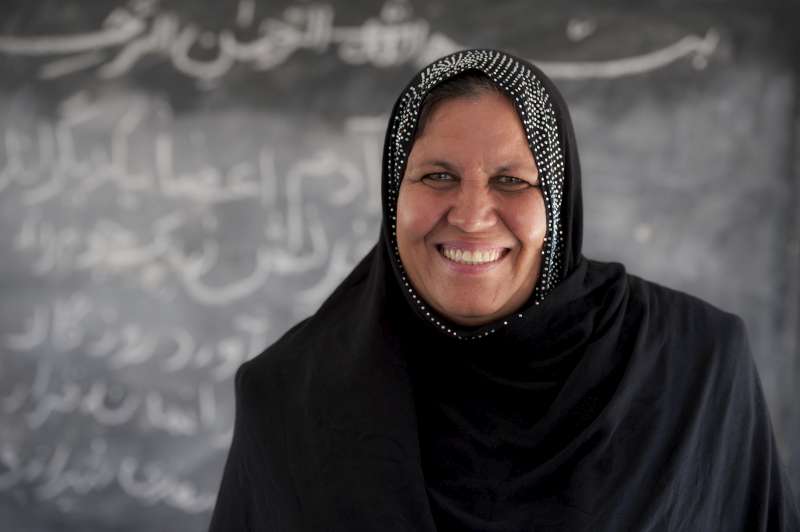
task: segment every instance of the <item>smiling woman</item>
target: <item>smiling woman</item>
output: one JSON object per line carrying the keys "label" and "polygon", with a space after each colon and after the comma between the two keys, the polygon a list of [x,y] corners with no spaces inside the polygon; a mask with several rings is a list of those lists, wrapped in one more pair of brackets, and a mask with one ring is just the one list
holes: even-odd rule
{"label": "smiling woman", "polygon": [[234,434],[211,526],[212,531],[559,531],[797,531],[800,521],[779,456],[742,320],[697,299],[627,274],[622,264],[592,261],[582,256],[581,175],[577,148],[566,104],[550,80],[532,65],[500,51],[471,50],[444,57],[419,72],[400,95],[391,114],[385,142],[382,180],[383,222],[378,243],[313,316],[300,323],[236,373],[237,410]]}
{"label": "smiling woman", "polygon": [[[400,189],[397,211],[397,238],[401,259],[414,287],[431,306],[456,324],[470,326],[483,325],[513,312],[529,299],[537,279],[546,224],[544,205],[538,182],[538,171],[521,123],[509,99],[496,89],[491,91],[479,87],[477,93],[441,101],[433,110],[424,129],[415,140]],[[449,83],[468,83],[469,78],[456,78]]]}

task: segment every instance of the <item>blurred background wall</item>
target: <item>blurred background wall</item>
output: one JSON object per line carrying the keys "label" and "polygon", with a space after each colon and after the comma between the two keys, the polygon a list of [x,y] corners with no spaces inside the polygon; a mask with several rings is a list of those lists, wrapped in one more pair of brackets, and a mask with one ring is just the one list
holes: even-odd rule
{"label": "blurred background wall", "polygon": [[0,14],[0,527],[15,531],[202,531],[207,526],[231,433],[234,410],[232,378],[238,365],[278,338],[290,325],[311,313],[376,241],[379,224],[379,168],[385,120],[396,95],[416,70],[437,56],[466,47],[500,47],[536,62],[558,83],[571,108],[582,156],[587,257],[622,261],[631,272],[696,295],[745,318],[782,456],[800,494],[799,318],[800,294],[800,155],[798,6],[749,1],[629,2],[421,0],[380,2],[152,1],[4,0]]}

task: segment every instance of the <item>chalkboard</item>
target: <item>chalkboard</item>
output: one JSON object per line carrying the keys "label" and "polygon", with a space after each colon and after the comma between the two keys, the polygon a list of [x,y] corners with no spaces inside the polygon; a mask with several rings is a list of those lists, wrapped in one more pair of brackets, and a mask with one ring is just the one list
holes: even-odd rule
{"label": "chalkboard", "polygon": [[466,47],[500,47],[536,62],[555,79],[571,107],[582,155],[587,257],[622,261],[633,273],[697,295],[745,318],[783,458],[800,494],[800,409],[798,405],[800,298],[800,110],[796,30],[799,9],[740,2],[639,2],[632,8],[621,3],[512,1],[492,4],[460,0],[365,2],[208,2],[137,0],[128,2],[4,1],[0,23],[0,521],[5,531],[201,531],[207,527],[231,433],[234,409],[232,377],[237,367],[312,312],[374,243],[378,236],[380,155],[386,118],[397,93],[418,68],[440,55]]}

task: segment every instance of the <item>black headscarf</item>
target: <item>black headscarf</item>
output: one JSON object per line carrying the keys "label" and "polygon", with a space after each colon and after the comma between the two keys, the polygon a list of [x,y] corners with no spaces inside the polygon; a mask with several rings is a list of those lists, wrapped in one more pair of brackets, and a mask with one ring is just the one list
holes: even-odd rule
{"label": "black headscarf", "polygon": [[[488,336],[497,329],[519,320],[526,321],[525,315],[530,305],[539,305],[547,295],[579,263],[582,238],[582,212],[580,174],[575,138],[565,102],[550,80],[535,67],[510,55],[492,50],[469,50],[442,58],[421,71],[403,91],[395,104],[387,130],[384,148],[382,185],[384,219],[382,241],[386,245],[396,276],[407,298],[419,315],[441,330],[456,338],[472,340]],[[437,314],[416,294],[405,273],[397,246],[395,217],[400,186],[411,149],[422,104],[431,90],[449,79],[470,71],[478,72],[486,76],[509,98],[518,114],[537,167],[546,212],[546,232],[543,244],[541,270],[531,274],[539,276],[528,306],[494,323],[470,330],[456,326]]]}
{"label": "black headscarf", "polygon": [[[582,213],[578,154],[566,106],[552,83],[531,64],[498,51],[472,50],[442,58],[421,71],[404,90],[392,112],[384,150],[383,225],[379,242],[313,316],[297,325],[263,353],[242,366],[236,377],[237,410],[234,436],[210,530],[308,531],[621,531],[800,530],[798,516],[776,448],[763,397],[741,320],[690,296],[629,276],[621,265],[592,262],[581,256]],[[541,271],[531,300],[511,315],[476,329],[461,328],[435,313],[409,284],[398,256],[393,224],[399,185],[413,138],[421,103],[434,86],[470,69],[488,75],[515,104],[540,171],[548,221]]]}

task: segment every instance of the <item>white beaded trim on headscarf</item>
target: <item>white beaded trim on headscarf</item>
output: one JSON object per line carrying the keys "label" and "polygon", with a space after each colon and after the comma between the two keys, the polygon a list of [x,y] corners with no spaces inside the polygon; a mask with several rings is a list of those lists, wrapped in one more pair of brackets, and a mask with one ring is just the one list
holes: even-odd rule
{"label": "white beaded trim on headscarf", "polygon": [[400,272],[404,288],[426,317],[443,332],[460,339],[482,338],[495,332],[497,327],[507,326],[513,320],[523,318],[524,313],[516,313],[490,329],[482,329],[476,334],[464,333],[443,322],[415,291],[409,281],[400,259],[396,233],[396,209],[399,190],[423,101],[426,95],[437,85],[467,70],[477,70],[488,76],[512,101],[519,115],[538,169],[547,218],[547,225],[542,252],[543,258],[539,278],[534,289],[534,301],[537,306],[557,283],[564,243],[560,220],[565,174],[564,153],[559,141],[557,118],[549,96],[541,82],[530,69],[512,57],[497,51],[483,50],[470,50],[449,55],[433,63],[420,73],[418,83],[409,86],[400,97],[396,113],[390,125],[387,155],[384,161],[384,174],[387,180],[384,190],[391,230],[391,242],[395,260]]}

